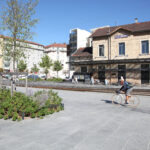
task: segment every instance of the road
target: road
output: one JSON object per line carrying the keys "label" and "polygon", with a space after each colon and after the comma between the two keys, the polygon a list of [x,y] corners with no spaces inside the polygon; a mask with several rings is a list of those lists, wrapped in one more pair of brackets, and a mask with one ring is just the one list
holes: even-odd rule
{"label": "road", "polygon": [[[123,106],[114,105],[110,102],[112,94],[110,93],[86,92],[76,91],[72,91],[54,90],[63,98],[63,102],[65,106],[65,110],[45,117],[44,119],[30,119],[24,120],[20,122],[14,122],[10,120],[0,120],[0,150],[150,150],[150,96],[139,96],[141,102],[138,108],[130,108]],[[27,94],[32,94],[39,89],[30,88]],[[17,90],[21,91],[25,91],[25,88],[18,88]]]}

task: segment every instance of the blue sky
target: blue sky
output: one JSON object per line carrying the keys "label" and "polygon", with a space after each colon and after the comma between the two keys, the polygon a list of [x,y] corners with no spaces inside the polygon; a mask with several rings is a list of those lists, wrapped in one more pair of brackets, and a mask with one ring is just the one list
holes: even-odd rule
{"label": "blue sky", "polygon": [[102,26],[110,25],[110,26],[126,24],[134,23],[134,18],[138,18],[138,21],[141,22],[150,21],[150,0],[39,0],[39,3],[36,9],[36,16],[34,16],[40,20],[33,30],[37,34],[33,37],[33,41],[44,45],[48,45],[55,42],[58,43],[68,43],[69,41],[69,30],[75,28],[86,29],[84,30],[90,31],[90,29]]}

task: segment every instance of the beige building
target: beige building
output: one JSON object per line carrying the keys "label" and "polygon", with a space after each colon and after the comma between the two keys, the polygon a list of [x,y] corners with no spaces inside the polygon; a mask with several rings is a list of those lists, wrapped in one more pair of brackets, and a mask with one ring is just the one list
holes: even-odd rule
{"label": "beige building", "polygon": [[[59,70],[59,77],[61,78],[65,78],[69,73],[69,66],[67,62],[68,62],[67,50],[67,46],[64,42],[63,44],[56,43],[46,46],[33,42],[29,41],[19,42],[19,39],[18,42],[17,40],[18,44],[22,49],[25,57],[20,58],[20,60],[24,60],[24,61],[27,65],[28,74],[29,73],[33,72],[31,71],[34,65],[35,65],[40,69],[38,73],[40,74],[44,74],[44,69],[39,66],[39,64],[42,60],[42,58],[45,54],[45,53],[52,59],[53,63],[57,60],[62,63],[63,68],[60,72]],[[12,72],[13,70],[13,65],[11,57],[8,57],[6,60],[4,57],[0,57],[0,71],[2,70],[8,72]],[[9,37],[1,35],[0,35],[0,56],[2,56],[2,44],[5,44],[3,43],[8,41],[6,40],[11,38]],[[52,70],[54,69],[51,67],[49,76],[47,76],[51,78],[53,77],[57,77],[57,72]],[[16,68],[17,66],[17,61],[16,63]]]}
{"label": "beige building", "polygon": [[150,20],[149,22],[137,23],[130,24],[126,25],[118,26],[111,27],[99,28],[90,36],[92,39],[92,48],[93,53],[92,58],[94,59],[85,62],[81,61],[80,63],[74,63],[74,65],[80,67],[84,65],[84,66],[88,68],[92,68],[93,71],[91,73],[95,75],[93,76],[101,81],[105,81],[103,80],[108,79],[110,83],[117,83],[121,76],[123,76],[127,81],[138,84],[145,83],[150,83],[150,49],[149,51],[150,43]]}
{"label": "beige building", "polygon": [[[47,46],[45,46],[45,50],[44,52],[50,57],[54,64],[55,61],[59,61],[62,65],[63,66],[62,70],[59,71],[58,76],[58,77],[62,78],[66,78],[67,75],[68,77],[69,71],[69,67],[68,62],[67,64],[69,57],[68,59],[67,52],[67,45],[64,43],[55,43],[51,44]],[[57,72],[53,70],[53,67],[51,67],[49,71],[48,77],[52,78],[53,77],[57,77]]]}

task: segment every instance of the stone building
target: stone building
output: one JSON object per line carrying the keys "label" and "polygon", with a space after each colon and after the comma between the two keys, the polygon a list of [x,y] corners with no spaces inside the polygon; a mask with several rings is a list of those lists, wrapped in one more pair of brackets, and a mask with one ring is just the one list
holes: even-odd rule
{"label": "stone building", "polygon": [[[20,42],[18,39],[18,42],[21,48],[24,52],[25,57],[20,58],[20,60],[25,60],[23,61],[27,64],[27,68],[28,72],[31,72],[31,69],[35,63],[39,68],[39,63],[41,60],[42,55],[43,57],[44,49],[44,45],[39,44],[34,42],[28,41]],[[4,59],[4,57],[2,57],[0,58],[0,68],[1,68],[6,71],[11,72],[13,71],[13,67],[12,60],[11,58]],[[0,35],[1,44],[0,45],[1,47],[0,48],[1,56],[2,56],[2,45],[6,42],[8,41],[6,40],[11,38],[6,36]],[[40,67],[39,70],[40,68],[39,72],[42,72],[42,70]],[[16,64],[17,66],[17,61]]]}
{"label": "stone building", "polygon": [[91,76],[91,74],[93,70],[93,69],[92,65],[87,65],[88,62],[92,61],[92,47],[84,47],[77,49],[71,56],[71,60],[70,62],[73,67],[74,71],[75,71],[74,74],[74,76],[75,74],[80,82],[80,80],[84,81],[87,78],[91,78],[88,76]]}
{"label": "stone building", "polygon": [[[92,56],[92,60],[76,62],[74,62],[74,66],[80,68],[84,66],[88,68],[91,68],[95,78],[96,78],[103,82],[106,78],[111,83],[117,83],[121,76],[122,76],[128,81],[136,84],[149,83],[150,83],[150,49],[149,51],[150,43],[150,21],[147,22],[138,23],[140,22],[138,22],[131,24],[116,26],[109,27],[99,28],[93,32],[90,38],[92,38],[92,49],[93,53]],[[91,72],[91,69],[89,71],[87,68],[87,73]]]}
{"label": "stone building", "polygon": [[[59,73],[59,77],[61,78],[65,78],[67,75],[69,71],[68,63],[67,49],[67,45],[65,44],[60,44],[56,43],[46,46],[34,42],[28,41],[23,41],[25,42],[20,42],[20,47],[23,49],[25,57],[19,58],[22,60],[27,64],[27,69],[28,73],[31,73],[31,69],[34,65],[35,63],[40,70],[39,69],[39,74],[43,74],[44,72],[43,68],[40,67],[39,64],[40,63],[42,59],[41,59],[46,53],[51,58],[53,62],[57,60],[59,60],[61,63],[63,67],[63,68]],[[4,57],[0,57],[0,68],[5,71],[10,72],[8,71],[12,72],[13,68],[12,59],[10,58],[9,60],[5,60]],[[2,46],[6,40],[10,38],[6,36],[0,35],[0,56],[3,56],[2,51]],[[57,77],[57,74],[52,68],[48,71],[50,71],[50,73],[49,77]],[[18,41],[19,43],[19,40]],[[16,66],[17,68],[17,65]]]}
{"label": "stone building", "polygon": [[[67,46],[64,42],[63,44],[59,43],[54,43],[52,44],[51,44],[47,46],[45,46],[45,50],[44,52],[50,57],[53,62],[58,60],[58,61],[62,64],[63,68],[60,72],[59,70],[59,77],[64,78],[69,75],[69,67],[68,62],[67,64],[69,57],[68,59],[67,52]],[[52,67],[50,70],[49,77],[57,77],[57,72],[52,70],[54,69]]]}

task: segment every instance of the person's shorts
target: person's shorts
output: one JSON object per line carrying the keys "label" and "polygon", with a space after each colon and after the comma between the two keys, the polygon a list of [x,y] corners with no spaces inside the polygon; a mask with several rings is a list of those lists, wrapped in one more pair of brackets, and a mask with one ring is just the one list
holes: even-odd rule
{"label": "person's shorts", "polygon": [[131,92],[133,91],[133,88],[131,88],[126,91],[126,96],[131,96]]}

